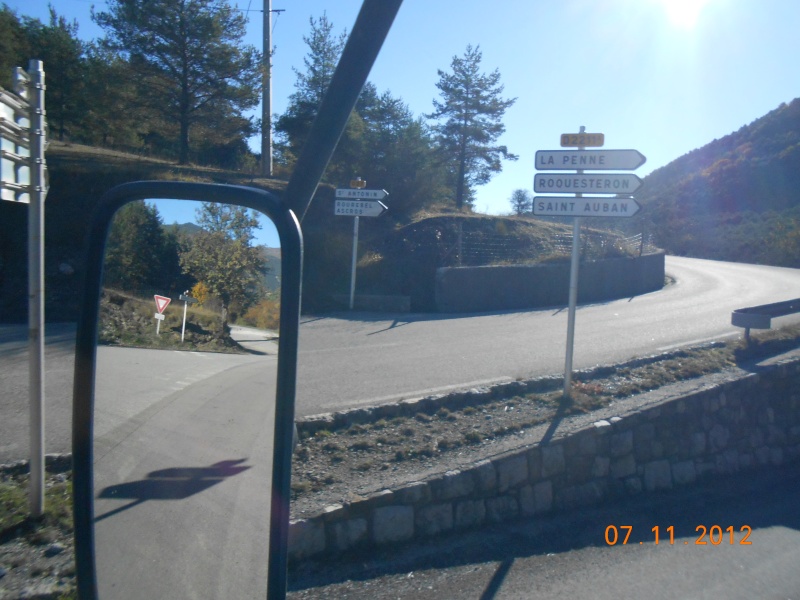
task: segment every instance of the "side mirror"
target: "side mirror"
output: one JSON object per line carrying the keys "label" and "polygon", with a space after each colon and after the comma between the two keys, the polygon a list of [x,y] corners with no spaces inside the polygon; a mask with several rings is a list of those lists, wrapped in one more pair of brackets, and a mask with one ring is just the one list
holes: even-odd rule
{"label": "side mirror", "polygon": [[[296,216],[274,195],[255,189],[230,186],[167,182],[138,182],[116,187],[100,200],[91,224],[83,303],[77,330],[74,389],[73,440],[76,563],[80,598],[222,598],[283,597],[286,581],[290,482],[303,241]],[[126,229],[117,226],[110,246],[106,244],[116,213],[137,202],[192,201],[218,215],[205,220],[206,229],[218,228],[184,244],[180,268],[157,290],[144,290],[132,262],[149,248],[116,244]],[[236,300],[239,311],[257,303],[264,280],[247,271],[242,252],[257,252],[249,243],[239,244],[228,257],[214,255],[219,245],[234,237],[229,230],[239,218],[256,218],[250,211],[259,211],[275,228],[280,244],[279,341],[256,329],[226,329],[223,313],[232,316],[234,287],[249,300]],[[197,275],[214,260],[240,269],[235,278],[205,286],[218,301],[201,324],[199,313],[188,312],[191,297],[183,287],[208,276]],[[227,354],[214,351],[236,343],[251,352]],[[152,301],[153,292],[180,305],[169,309]],[[130,226],[128,234],[143,234],[143,227]],[[210,346],[212,352],[200,353],[201,346]],[[104,264],[109,286],[104,288]],[[189,323],[177,323],[188,313]],[[138,319],[139,328],[127,325]],[[166,294],[171,285],[177,293]]]}

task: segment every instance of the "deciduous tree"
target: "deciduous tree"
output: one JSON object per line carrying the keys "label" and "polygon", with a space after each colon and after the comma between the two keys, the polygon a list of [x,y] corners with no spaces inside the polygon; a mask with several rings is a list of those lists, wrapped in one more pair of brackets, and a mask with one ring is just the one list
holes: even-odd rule
{"label": "deciduous tree", "polygon": [[197,211],[197,223],[203,229],[191,238],[180,257],[181,264],[185,271],[206,286],[210,294],[222,301],[222,330],[226,326],[228,309],[234,304],[241,308],[246,308],[248,304],[258,296],[263,284],[265,261],[260,251],[250,243],[254,240],[254,230],[260,227],[257,218],[245,208],[215,203],[203,203]]}
{"label": "deciduous tree", "polygon": [[532,199],[530,193],[524,189],[518,189],[513,191],[510,200],[511,205],[516,215],[522,215],[531,212],[532,208]]}

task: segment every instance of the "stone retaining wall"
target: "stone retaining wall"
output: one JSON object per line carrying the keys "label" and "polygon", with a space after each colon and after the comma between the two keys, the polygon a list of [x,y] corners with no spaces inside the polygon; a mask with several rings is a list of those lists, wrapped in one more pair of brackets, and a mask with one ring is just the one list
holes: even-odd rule
{"label": "stone retaining wall", "polygon": [[476,463],[466,470],[454,471],[372,495],[361,501],[329,507],[313,518],[291,521],[288,552],[293,560],[352,549],[405,541],[553,511],[568,510],[630,495],[690,484],[705,475],[730,473],[763,465],[777,465],[800,458],[800,360],[794,360],[677,398],[668,399],[643,408],[595,422],[572,433],[544,441]]}
{"label": "stone retaining wall", "polygon": [[[524,309],[567,304],[570,282],[570,262],[555,264],[465,267],[445,267],[437,269],[435,285],[436,308],[439,312],[450,313]],[[658,253],[634,258],[622,258],[582,262],[579,269],[578,302],[593,302],[634,296],[662,289],[665,277],[665,254]]]}

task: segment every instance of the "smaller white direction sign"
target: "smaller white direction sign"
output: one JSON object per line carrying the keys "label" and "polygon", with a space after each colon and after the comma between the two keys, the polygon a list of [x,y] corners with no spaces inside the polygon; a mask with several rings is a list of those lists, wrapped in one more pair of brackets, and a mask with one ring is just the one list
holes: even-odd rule
{"label": "smaller white direction sign", "polygon": [[562,170],[634,170],[646,162],[646,157],[636,150],[630,149],[626,150],[545,150],[537,151],[535,157],[535,168],[539,170],[543,169]]}
{"label": "smaller white direction sign", "polygon": [[355,199],[376,200],[380,200],[389,195],[387,191],[380,189],[355,189],[339,188],[335,190],[335,198]]}
{"label": "smaller white direction sign", "polygon": [[589,198],[555,197],[544,197],[536,196],[533,203],[533,213],[538,216],[581,217],[630,217],[636,214],[641,208],[633,198]]}
{"label": "smaller white direction sign", "polygon": [[335,200],[335,215],[344,216],[352,216],[375,217],[383,213],[388,208],[384,204],[378,201],[370,200]]}
{"label": "smaller white direction sign", "polygon": [[541,193],[576,193],[599,194],[631,194],[641,186],[642,180],[632,174],[573,174],[551,173],[540,173],[534,176],[534,191]]}

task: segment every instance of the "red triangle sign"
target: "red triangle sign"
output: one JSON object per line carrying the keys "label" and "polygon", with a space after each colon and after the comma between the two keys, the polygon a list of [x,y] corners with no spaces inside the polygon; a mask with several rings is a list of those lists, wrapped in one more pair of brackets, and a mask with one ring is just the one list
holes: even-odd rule
{"label": "red triangle sign", "polygon": [[171,298],[157,295],[154,295],[155,300],[158,314],[161,314],[169,304],[171,302]]}

